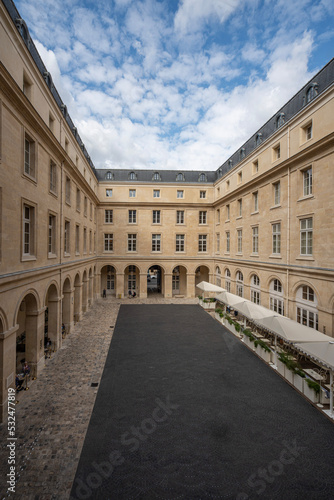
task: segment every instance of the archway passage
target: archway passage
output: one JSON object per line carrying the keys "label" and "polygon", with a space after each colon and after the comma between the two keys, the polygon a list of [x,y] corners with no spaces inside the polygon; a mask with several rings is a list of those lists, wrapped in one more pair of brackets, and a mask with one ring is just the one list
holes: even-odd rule
{"label": "archway passage", "polygon": [[196,288],[197,284],[203,281],[209,282],[209,268],[206,266],[202,265],[198,267],[197,268],[195,272],[195,296],[198,295],[199,290],[200,289]]}
{"label": "archway passage", "polygon": [[187,294],[187,271],[185,267],[180,265],[181,266],[177,266],[173,269],[172,276],[172,295],[175,296],[186,296]]}
{"label": "archway passage", "polygon": [[106,294],[109,295],[115,296],[116,294],[116,270],[114,266],[110,265],[105,265],[101,270],[101,288],[100,293],[102,297],[103,293],[103,290],[106,290]]}
{"label": "archway passage", "polygon": [[153,265],[148,269],[147,274],[147,293],[148,297],[153,296],[151,295],[158,296],[158,295],[163,296],[164,282],[164,273],[162,268],[158,265]]}
{"label": "archway passage", "polygon": [[124,295],[125,297],[134,296],[139,296],[140,284],[140,276],[139,269],[137,266],[133,265],[128,265],[125,270],[124,283]]}
{"label": "archway passage", "polygon": [[16,323],[19,325],[16,334],[16,373],[21,373],[24,362],[27,361],[35,374],[36,372],[36,366],[39,359],[40,344],[41,342],[43,348],[43,341],[41,337],[39,342],[38,326],[37,303],[35,296],[31,293],[28,293],[21,302],[18,311]]}

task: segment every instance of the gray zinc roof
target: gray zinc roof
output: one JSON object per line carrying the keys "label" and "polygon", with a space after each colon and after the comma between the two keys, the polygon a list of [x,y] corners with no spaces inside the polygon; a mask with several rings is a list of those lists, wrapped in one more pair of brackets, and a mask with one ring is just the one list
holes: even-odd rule
{"label": "gray zinc roof", "polygon": [[[172,170],[152,170],[136,169],[132,170],[128,169],[115,169],[96,169],[97,179],[100,181],[105,181],[122,182],[129,181],[133,183],[138,182],[145,183],[155,181],[155,180],[160,183],[196,183],[203,184],[214,183],[217,177],[215,171],[192,171],[186,170],[182,171]],[[206,178],[200,178],[202,173]],[[178,180],[180,173],[183,177]]]}

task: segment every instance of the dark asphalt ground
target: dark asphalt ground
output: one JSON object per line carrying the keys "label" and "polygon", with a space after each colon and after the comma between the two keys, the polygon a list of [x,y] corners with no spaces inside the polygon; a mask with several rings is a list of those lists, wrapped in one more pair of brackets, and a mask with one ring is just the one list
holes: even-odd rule
{"label": "dark asphalt ground", "polygon": [[118,317],[117,322],[71,493],[73,499],[147,500],[268,499],[287,500],[334,499],[334,425],[318,411],[236,338],[197,305],[122,305]]}

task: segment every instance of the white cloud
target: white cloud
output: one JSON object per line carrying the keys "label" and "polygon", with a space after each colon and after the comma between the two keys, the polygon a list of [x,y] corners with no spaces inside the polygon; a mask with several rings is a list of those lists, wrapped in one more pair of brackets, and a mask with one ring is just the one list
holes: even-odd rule
{"label": "white cloud", "polygon": [[242,0],[182,0],[181,4],[175,16],[175,26],[176,30],[185,33],[199,29],[202,23],[211,17],[217,18],[222,24],[237,8]]}

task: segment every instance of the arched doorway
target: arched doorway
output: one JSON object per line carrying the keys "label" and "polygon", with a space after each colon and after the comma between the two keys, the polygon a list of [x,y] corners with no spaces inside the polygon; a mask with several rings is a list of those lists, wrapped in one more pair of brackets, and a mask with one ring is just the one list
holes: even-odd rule
{"label": "arched doorway", "polygon": [[195,272],[195,296],[197,296],[199,292],[199,290],[200,289],[196,288],[197,284],[203,281],[209,282],[209,268],[206,266],[202,266],[204,265],[197,267],[196,271]]}
{"label": "arched doorway", "polygon": [[187,271],[185,267],[180,265],[181,266],[177,266],[173,269],[172,276],[172,295],[174,296],[181,295],[186,296],[187,294]]}
{"label": "arched doorway", "polygon": [[116,296],[116,269],[111,265],[105,265],[101,270],[101,294],[102,296],[103,290],[106,290],[107,295]]}
{"label": "arched doorway", "polygon": [[134,294],[135,293],[137,297],[139,296],[140,284],[140,274],[139,269],[137,266],[133,265],[128,265],[125,270],[124,289],[124,296],[127,297]]}
{"label": "arched doorway", "polygon": [[43,341],[44,333],[42,328],[44,323],[43,318],[38,311],[37,299],[33,293],[28,293],[21,302],[18,309],[16,321],[18,328],[16,332],[16,373],[21,373],[24,362],[27,361],[31,369],[31,374],[34,375],[37,373],[37,366],[40,359],[44,357],[44,348]]}
{"label": "arched doorway", "polygon": [[160,265],[154,265],[150,266],[147,272],[147,293],[148,297],[153,295],[155,296],[159,295],[163,296],[164,284],[164,272]]}

